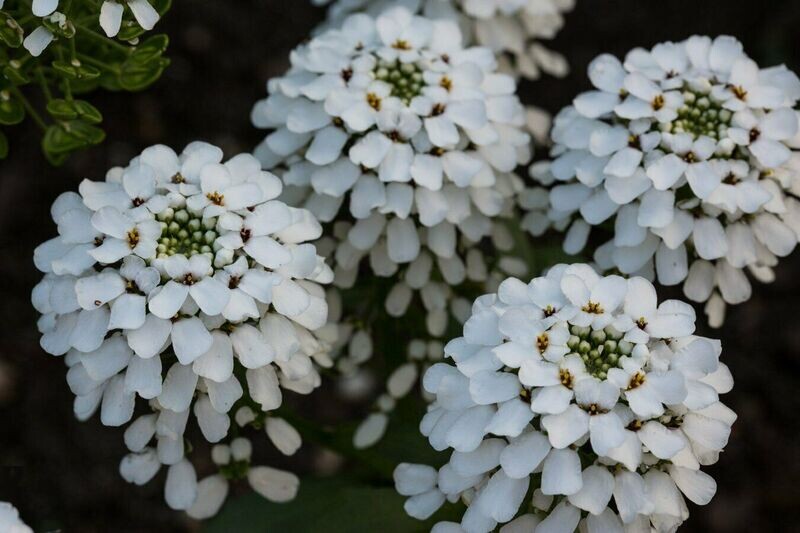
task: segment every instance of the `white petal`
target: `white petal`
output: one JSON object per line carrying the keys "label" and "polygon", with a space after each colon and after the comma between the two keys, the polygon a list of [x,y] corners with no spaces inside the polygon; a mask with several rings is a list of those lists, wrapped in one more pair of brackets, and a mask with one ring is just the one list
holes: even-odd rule
{"label": "white petal", "polygon": [[168,506],[175,510],[186,510],[190,508],[194,502],[197,496],[197,481],[195,469],[185,458],[179,462],[169,467],[165,484],[165,499]]}
{"label": "white petal", "polygon": [[191,366],[184,366],[176,362],[168,371],[163,383],[162,392],[158,398],[159,403],[167,409],[177,412],[181,412],[186,411],[189,407],[193,397],[198,379],[196,374],[192,370]]}
{"label": "white petal", "polygon": [[551,447],[547,438],[541,433],[533,431],[511,442],[503,451],[500,456],[500,463],[505,473],[512,478],[521,478],[529,476],[541,463],[550,451]]}
{"label": "white petal", "polygon": [[106,0],[102,3],[99,20],[100,25],[108,37],[115,37],[118,33],[121,25],[124,9],[123,5],[115,1]]}
{"label": "white petal", "polygon": [[213,342],[213,338],[206,327],[200,319],[196,317],[191,317],[178,320],[173,324],[171,337],[174,351],[179,361],[184,365],[189,365],[196,359],[205,353],[210,349]]}
{"label": "white petal", "polygon": [[554,447],[560,449],[565,448],[585,435],[589,429],[589,420],[590,416],[578,406],[573,404],[568,407],[563,413],[544,416],[541,422],[542,426],[547,432],[549,440]]}
{"label": "white petal", "polygon": [[149,301],[149,309],[155,316],[165,319],[170,319],[174,317],[183,305],[189,293],[189,287],[183,284],[171,280],[161,289],[162,290]]}
{"label": "white petal", "polygon": [[568,497],[569,502],[579,508],[589,512],[594,515],[598,515],[605,510],[611,498],[614,486],[614,478],[607,468],[600,466],[590,466],[583,471],[582,475],[583,485],[580,491]]}
{"label": "white petal", "polygon": [[124,424],[130,420],[133,414],[135,402],[135,394],[125,390],[124,377],[121,375],[117,375],[110,380],[104,391],[103,396],[101,410],[101,421],[103,425],[116,427]]}
{"label": "white petal", "polygon": [[268,500],[278,503],[288,502],[294,499],[297,493],[299,486],[299,479],[294,474],[264,466],[251,467],[247,475],[248,480],[252,488],[262,496]]}
{"label": "white petal", "polygon": [[169,337],[172,330],[172,325],[170,321],[156,317],[155,315],[147,314],[144,325],[137,329],[127,332],[127,339],[129,345],[139,357],[147,358],[152,357],[160,352]]}
{"label": "white petal", "polygon": [[554,495],[563,494],[567,495],[576,494],[581,488],[583,484],[582,480],[580,459],[578,455],[574,450],[568,448],[559,450],[557,449],[552,450],[545,460],[542,472],[541,487],[542,492],[547,495]]}

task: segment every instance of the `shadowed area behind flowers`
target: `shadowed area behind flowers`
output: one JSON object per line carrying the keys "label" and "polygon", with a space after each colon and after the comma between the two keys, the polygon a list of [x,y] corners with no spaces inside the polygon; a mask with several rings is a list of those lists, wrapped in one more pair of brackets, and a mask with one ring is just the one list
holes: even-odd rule
{"label": "shadowed area behind flowers", "polygon": [[[74,156],[62,169],[50,168],[38,151],[38,137],[31,125],[11,131],[11,158],[0,163],[0,277],[3,281],[2,338],[0,345],[0,500],[12,500],[36,531],[62,530],[72,532],[196,531],[202,527],[167,508],[163,501],[163,472],[144,488],[130,486],[120,478],[116,467],[124,453],[122,430],[102,427],[96,416],[86,423],[75,422],[63,362],[41,351],[29,292],[39,278],[31,259],[34,246],[55,234],[48,207],[61,191],[75,189],[82,178],[101,179],[109,166],[123,164],[149,144],[166,143],[178,149],[198,137],[222,146],[228,156],[251,149],[263,135],[248,124],[251,104],[263,96],[265,80],[284,71],[290,49],[304,39],[323,14],[303,0],[240,0],[236,2],[197,1],[177,2],[159,28],[171,36],[171,67],[155,86],[141,94],[96,94],[91,99],[104,114],[108,140],[98,148]],[[737,386],[723,400],[740,415],[721,461],[707,470],[720,485],[715,499],[705,508],[690,507],[692,515],[681,531],[796,531],[795,515],[800,499],[796,481],[800,476],[800,453],[797,448],[800,425],[800,397],[795,393],[800,380],[800,315],[796,301],[800,294],[800,258],[795,254],[780,265],[774,285],[756,285],[750,303],[731,309],[723,329],[704,333],[723,339],[724,360],[733,371]],[[581,0],[552,47],[569,57],[574,72],[565,79],[522,84],[522,99],[555,112],[589,84],[584,73],[589,60],[603,51],[621,55],[631,48],[684,38],[694,33],[731,34],[741,39],[750,55],[763,65],[785,62],[792,70],[800,70],[800,55],[794,31],[800,23],[800,4],[787,0],[758,3],[725,0],[650,2],[631,0]],[[332,459],[309,441],[295,458],[280,458],[266,446],[257,447],[257,463],[287,467],[303,475],[337,470],[351,475],[356,468]],[[330,385],[294,405],[305,418],[333,423],[357,419],[365,407],[330,400]],[[375,346],[378,354],[390,347]]]}

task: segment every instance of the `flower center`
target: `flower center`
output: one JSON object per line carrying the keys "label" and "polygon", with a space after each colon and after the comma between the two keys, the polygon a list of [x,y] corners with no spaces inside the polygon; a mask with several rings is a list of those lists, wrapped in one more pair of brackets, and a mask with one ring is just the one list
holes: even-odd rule
{"label": "flower center", "polygon": [[381,111],[381,102],[382,102],[380,97],[374,93],[371,92],[366,95],[368,105],[376,111]]}
{"label": "flower center", "polygon": [[678,116],[673,122],[661,125],[662,131],[674,133],[690,133],[695,138],[705,135],[714,139],[723,138],[726,134],[732,118],[732,112],[724,108],[709,95],[701,93],[685,88],[683,92],[684,104],[678,111]]}
{"label": "flower center", "polygon": [[138,244],[140,240],[139,232],[137,228],[133,228],[131,231],[127,232],[127,241],[131,249],[135,248]]}
{"label": "flower center", "polygon": [[538,350],[542,355],[546,351],[549,346],[549,337],[546,332],[538,336],[536,342]]}
{"label": "flower center", "polygon": [[559,369],[559,378],[562,385],[570,389],[571,389],[573,385],[574,379],[571,373],[566,369]]}
{"label": "flower center", "polygon": [[571,326],[570,330],[571,336],[566,346],[582,359],[588,373],[601,380],[607,378],[608,369],[619,367],[621,357],[629,355],[634,347],[630,342],[622,340],[622,334],[610,327],[600,330],[593,330],[588,327]]}
{"label": "flower center", "polygon": [[208,193],[206,196],[210,202],[215,205],[220,206],[224,205],[224,195],[216,191]]}
{"label": "flower center", "polygon": [[637,388],[644,384],[646,378],[643,372],[639,371],[632,375],[629,383],[627,389],[629,391]]}
{"label": "flower center", "polygon": [[422,69],[415,63],[402,63],[398,61],[387,61],[381,60],[373,73],[375,79],[388,83],[392,88],[391,95],[398,98],[407,105],[417,96],[420,95],[424,84],[422,73]]}
{"label": "flower center", "polygon": [[218,235],[215,230],[216,218],[202,219],[200,215],[192,214],[187,209],[174,210],[169,208],[157,216],[162,228],[161,236],[158,242],[157,257],[164,258],[177,254],[181,254],[189,257],[199,253],[212,254],[213,250],[212,246]]}
{"label": "flower center", "polygon": [[654,98],[651,104],[653,109],[657,111],[663,108],[665,103],[665,100],[663,95],[659,94],[654,97]]}
{"label": "flower center", "polygon": [[602,314],[604,311],[601,305],[596,302],[590,301],[582,307],[582,311],[591,314]]}

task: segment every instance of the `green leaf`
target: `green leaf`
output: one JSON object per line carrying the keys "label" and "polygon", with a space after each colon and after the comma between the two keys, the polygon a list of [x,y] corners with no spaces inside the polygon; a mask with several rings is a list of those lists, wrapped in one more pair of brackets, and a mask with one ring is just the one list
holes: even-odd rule
{"label": "green leaf", "polygon": [[53,166],[57,167],[62,165],[68,159],[69,153],[53,154],[55,153],[45,152],[45,156],[49,163]]}
{"label": "green leaf", "polygon": [[138,23],[132,20],[123,20],[119,31],[116,38],[122,41],[129,41],[138,38],[146,31],[138,25]]}
{"label": "green leaf", "polygon": [[172,0],[152,0],[150,3],[157,12],[163,17],[167,11],[171,8]]}
{"label": "green leaf", "polygon": [[19,25],[14,18],[7,13],[0,11],[0,41],[12,48],[17,48],[22,44],[24,35],[23,29]]}
{"label": "green leaf", "polygon": [[47,105],[47,112],[54,118],[58,120],[72,120],[80,117],[89,124],[97,124],[102,122],[102,115],[96,108],[86,101],[80,100],[76,100],[70,101],[62,99],[53,99]]}
{"label": "green leaf", "polygon": [[17,124],[23,120],[25,116],[25,110],[21,102],[12,98],[4,99],[2,94],[0,94],[0,124],[5,125],[12,125]]}
{"label": "green leaf", "polygon": [[72,22],[68,20],[64,23],[63,28],[60,23],[51,21],[48,16],[41,19],[42,24],[52,33],[57,36],[69,39],[73,38],[76,32],[76,28]]}
{"label": "green leaf", "polygon": [[77,150],[101,143],[105,139],[105,134],[103,130],[80,120],[72,120],[49,126],[42,141],[42,147],[46,154],[51,155],[67,154]]}
{"label": "green leaf", "polygon": [[5,66],[3,69],[3,76],[12,83],[17,86],[22,85],[28,84],[30,81],[28,77],[17,67],[12,66],[16,61],[11,61],[9,65]]}
{"label": "green leaf", "polygon": [[146,64],[142,64],[129,60],[122,64],[118,79],[120,86],[124,89],[130,91],[136,91],[144,89],[156,81],[161,75],[168,64],[169,60],[165,58],[160,58],[156,61],[153,61]]}
{"label": "green leaf", "polygon": [[78,80],[91,79],[99,77],[101,73],[100,70],[90,65],[83,64],[77,61],[75,63],[59,60],[57,60],[52,63],[52,67],[59,72],[72,79]]}
{"label": "green leaf", "polygon": [[73,104],[79,115],[83,120],[91,124],[97,124],[101,123],[103,118],[101,112],[95,107],[88,102],[81,100],[74,100]]}
{"label": "green leaf", "polygon": [[52,117],[58,120],[69,120],[78,118],[78,113],[72,103],[63,99],[54,99],[47,103],[47,111]]}
{"label": "green leaf", "polygon": [[0,159],[4,159],[7,157],[9,148],[8,140],[5,134],[0,130]]}
{"label": "green leaf", "polygon": [[458,506],[447,505],[429,520],[424,522],[409,517],[402,508],[405,498],[396,493],[392,487],[379,487],[340,480],[324,479],[306,479],[301,481],[298,497],[293,501],[283,504],[271,503],[255,493],[230,500],[219,515],[206,523],[203,529],[205,533],[261,533],[281,532],[304,533],[345,533],[368,532],[395,533],[427,533],[435,522],[455,517],[459,511]]}
{"label": "green leaf", "polygon": [[164,34],[160,34],[148,38],[135,48],[129,59],[132,63],[143,64],[148,63],[159,59],[168,46],[169,42],[168,36]]}
{"label": "green leaf", "polygon": [[105,134],[103,130],[84,121],[80,120],[75,120],[62,123],[62,126],[68,134],[80,140],[86,144],[86,146],[99,144],[104,140]]}

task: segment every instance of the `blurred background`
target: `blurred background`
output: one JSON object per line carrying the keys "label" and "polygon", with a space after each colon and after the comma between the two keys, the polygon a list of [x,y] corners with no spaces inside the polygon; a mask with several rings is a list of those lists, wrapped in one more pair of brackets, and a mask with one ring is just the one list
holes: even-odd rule
{"label": "blurred background", "polygon": [[[117,466],[125,452],[121,429],[102,427],[97,416],[84,424],[75,421],[63,361],[45,354],[38,346],[37,317],[30,303],[30,291],[40,276],[32,264],[33,247],[56,233],[48,211],[59,192],[75,189],[82,178],[102,179],[108,167],[123,164],[147,146],[163,142],[179,150],[190,140],[203,139],[221,146],[228,156],[252,149],[264,135],[250,126],[249,115],[253,102],[264,97],[266,80],[285,71],[289,53],[324,16],[306,0],[178,0],[156,30],[170,35],[171,43],[167,56],[173,61],[161,80],[142,94],[95,93],[90,100],[104,113],[107,141],[99,147],[73,156],[62,168],[51,168],[40,154],[38,133],[31,123],[10,132],[11,156],[0,164],[0,329],[0,500],[12,501],[35,531],[100,532],[203,531],[205,527],[169,510],[163,502],[163,472],[145,487],[130,486],[119,477]],[[740,415],[721,462],[707,470],[719,483],[718,495],[706,508],[691,507],[691,516],[681,532],[800,531],[796,515],[800,510],[800,275],[800,257],[796,254],[781,263],[774,285],[756,285],[750,303],[730,309],[724,328],[700,333],[722,338],[725,361],[733,371],[737,386],[723,400]],[[731,34],[742,40],[748,53],[763,66],[783,63],[800,72],[800,2],[789,0],[746,2],[742,0],[671,0],[651,3],[638,0],[578,0],[577,8],[567,15],[566,26],[549,46],[567,56],[573,69],[567,78],[522,83],[521,98],[555,113],[588,85],[586,66],[593,57],[604,51],[621,56],[631,48],[698,34]],[[289,462],[265,454],[263,462],[292,469],[302,475],[340,469],[346,476],[356,468],[311,444]],[[299,407],[309,419],[333,423],[359,419],[360,406],[338,408],[311,398]],[[228,522],[214,521],[209,527],[216,531],[242,531],[228,512]],[[252,524],[248,531],[301,531]],[[391,452],[378,450],[375,458],[390,462]],[[341,531],[369,531],[353,527]]]}

